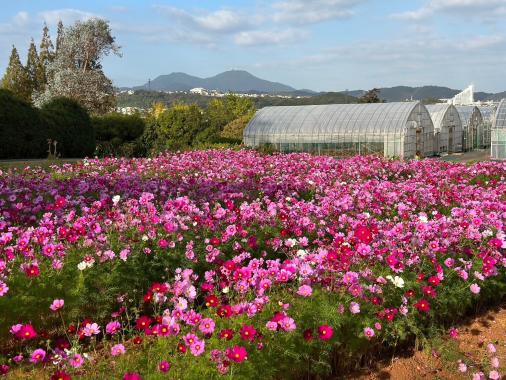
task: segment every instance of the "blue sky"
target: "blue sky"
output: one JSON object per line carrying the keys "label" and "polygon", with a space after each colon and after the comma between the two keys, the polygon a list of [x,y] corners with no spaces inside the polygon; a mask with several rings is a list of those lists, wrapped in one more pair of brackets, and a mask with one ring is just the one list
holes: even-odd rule
{"label": "blue sky", "polygon": [[76,1],[18,1],[3,1],[0,16],[0,72],[5,70],[12,43],[16,45],[24,61],[31,36],[39,43],[43,21],[48,23],[54,40],[58,18],[68,26],[76,20],[96,16],[108,19],[118,43],[122,46],[123,57],[107,57],[103,68],[118,86],[139,85],[158,75],[179,72],[205,77],[230,69],[243,69],[263,78],[288,84],[294,87],[324,91],[328,90],[361,89],[399,85],[439,85],[462,89],[473,82],[478,91],[498,92],[506,89],[506,0],[336,0],[166,1],[98,0]]}

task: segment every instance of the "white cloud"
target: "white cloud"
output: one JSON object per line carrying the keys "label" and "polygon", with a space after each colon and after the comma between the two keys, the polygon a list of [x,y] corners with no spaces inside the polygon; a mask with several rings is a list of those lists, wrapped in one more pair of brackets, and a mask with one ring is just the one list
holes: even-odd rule
{"label": "white cloud", "polygon": [[464,16],[470,18],[478,18],[484,20],[491,19],[502,15],[506,15],[506,0],[432,0],[426,2],[426,4],[415,10],[398,13],[392,15],[393,18],[415,21],[423,20],[429,17],[442,13],[458,16]]}
{"label": "white cloud", "polygon": [[349,18],[354,15],[353,8],[367,0],[312,0],[308,1],[302,0],[288,0],[274,3],[272,7],[276,10],[272,18],[277,22],[286,22],[298,24],[309,24],[316,23],[328,20]]}
{"label": "white cloud", "polygon": [[238,45],[247,46],[270,45],[275,44],[275,45],[295,42],[307,38],[307,33],[303,31],[292,29],[288,29],[284,30],[264,30],[246,31],[238,33],[234,38],[235,43]]}
{"label": "white cloud", "polygon": [[64,25],[68,25],[72,24],[77,21],[84,21],[94,17],[100,17],[102,16],[93,13],[77,9],[67,8],[65,9],[60,9],[45,11],[38,13],[38,17],[42,20],[51,25],[55,25],[61,20]]}

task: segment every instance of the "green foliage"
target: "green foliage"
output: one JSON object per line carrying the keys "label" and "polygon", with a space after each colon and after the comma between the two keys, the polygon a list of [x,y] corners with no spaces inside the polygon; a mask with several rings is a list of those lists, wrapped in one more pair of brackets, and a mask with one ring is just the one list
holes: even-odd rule
{"label": "green foliage", "polygon": [[29,47],[27,60],[26,69],[28,77],[30,89],[30,99],[33,93],[39,90],[38,79],[38,74],[39,60],[35,44],[33,38]]}
{"label": "green foliage", "polygon": [[1,83],[3,89],[9,90],[19,98],[28,102],[31,102],[31,89],[29,76],[26,69],[21,62],[17,50],[13,45],[7,69]]}
{"label": "green foliage", "polygon": [[42,116],[49,132],[48,138],[58,141],[57,151],[64,157],[83,157],[92,155],[95,149],[95,133],[89,116],[87,112],[79,103],[74,100],[66,98],[55,98],[44,105],[41,109]]}
{"label": "green foliage", "polygon": [[0,88],[0,159],[25,158],[40,158],[45,156],[47,148],[46,140],[48,137],[44,130],[39,114],[30,104],[16,97],[12,92]]}
{"label": "green foliage", "polygon": [[233,120],[226,125],[221,132],[220,136],[223,138],[230,139],[238,142],[242,142],[244,129],[245,129],[248,123],[251,120],[252,116],[250,113]]}
{"label": "green foliage", "polygon": [[381,90],[377,88],[373,88],[365,93],[364,95],[359,98],[359,103],[381,103],[382,101],[380,98],[380,94]]}
{"label": "green foliage", "polygon": [[177,150],[189,148],[197,134],[202,130],[203,120],[203,112],[197,105],[177,105],[162,113],[159,119],[158,137],[161,141],[161,146],[166,149],[171,150]]}

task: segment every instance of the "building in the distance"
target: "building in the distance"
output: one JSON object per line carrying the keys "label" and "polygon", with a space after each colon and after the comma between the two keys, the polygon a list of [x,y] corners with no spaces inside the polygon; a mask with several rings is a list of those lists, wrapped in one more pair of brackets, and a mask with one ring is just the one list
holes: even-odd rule
{"label": "building in the distance", "polygon": [[454,105],[441,103],[440,104],[428,105],[426,107],[430,114],[434,125],[434,149],[436,153],[449,153],[460,152],[462,151],[463,129],[459,114]]}
{"label": "building in the distance", "polygon": [[499,159],[503,160],[506,159],[506,99],[503,99],[500,103],[496,111],[493,122],[491,132],[491,159]]}
{"label": "building in the distance", "polygon": [[434,127],[428,109],[419,102],[400,102],[396,103],[346,104],[265,107],[259,110],[246,127],[243,134],[244,144],[250,147],[263,147],[283,152],[306,152],[339,156],[347,156],[359,154],[376,154],[388,157],[411,158],[429,156],[433,156]]}

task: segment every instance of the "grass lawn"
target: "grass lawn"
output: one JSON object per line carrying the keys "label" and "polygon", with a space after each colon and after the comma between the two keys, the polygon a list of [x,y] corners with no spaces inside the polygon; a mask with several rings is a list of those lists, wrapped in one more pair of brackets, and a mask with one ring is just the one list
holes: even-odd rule
{"label": "grass lawn", "polygon": [[27,167],[31,167],[32,168],[36,167],[40,167],[44,169],[49,169],[50,166],[55,165],[61,165],[69,163],[75,163],[81,160],[76,158],[70,158],[68,159],[27,159],[5,160],[0,160],[0,170],[17,169],[23,169]]}

